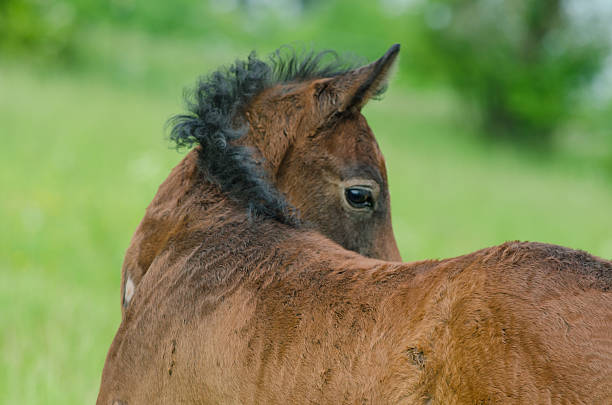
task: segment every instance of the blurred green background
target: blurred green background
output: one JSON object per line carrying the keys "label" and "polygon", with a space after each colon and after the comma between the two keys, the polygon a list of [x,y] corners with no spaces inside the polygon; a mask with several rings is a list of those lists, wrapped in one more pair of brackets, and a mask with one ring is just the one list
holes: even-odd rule
{"label": "blurred green background", "polygon": [[170,146],[163,126],[168,118],[182,110],[182,92],[201,74],[245,56],[253,49],[263,56],[284,43],[353,53],[374,60],[396,41],[402,44],[400,67],[383,101],[369,103],[364,112],[387,158],[395,233],[405,261],[449,257],[514,239],[543,241],[581,249],[612,259],[612,64],[609,27],[612,4],[605,0],[374,0],[370,1],[264,0],[177,0],[173,1],[131,0],[1,0],[0,5],[0,243],[0,404],[79,404],[95,402],[105,355],[120,319],[119,280],[123,255],[131,236],[160,183],[182,156]]}

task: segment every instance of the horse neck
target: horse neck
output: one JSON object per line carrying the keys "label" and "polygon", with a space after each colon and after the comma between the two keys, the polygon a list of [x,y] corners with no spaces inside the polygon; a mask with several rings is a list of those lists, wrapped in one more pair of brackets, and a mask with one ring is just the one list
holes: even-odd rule
{"label": "horse neck", "polygon": [[[249,248],[248,260],[255,268],[257,260],[268,261],[267,255],[276,255],[277,246],[284,245],[282,256],[298,256],[305,254],[308,260],[327,262],[334,256],[340,262],[358,257],[356,253],[347,251],[315,231],[298,230],[282,224],[274,220],[248,218],[247,209],[228,199],[217,186],[205,180],[205,176],[198,164],[198,152],[197,148],[189,153],[171,172],[167,178],[160,186],[135,233],[126,254],[123,267],[124,285],[128,275],[137,286],[154,261],[171,245],[172,257],[164,258],[170,261],[189,256],[205,245],[208,256],[202,260],[209,263],[231,252],[235,257]],[[206,285],[214,284],[210,279]],[[241,268],[249,268],[245,263]]]}
{"label": "horse neck", "polygon": [[123,267],[124,277],[127,270],[133,282],[137,284],[147,271],[152,262],[166,246],[168,242],[185,224],[205,217],[208,205],[218,205],[222,199],[219,192],[214,185],[203,181],[203,177],[198,165],[198,153],[197,148],[188,153],[182,161],[174,168],[166,179],[160,186],[154,198],[147,208],[144,216],[134,234],[125,256]]}

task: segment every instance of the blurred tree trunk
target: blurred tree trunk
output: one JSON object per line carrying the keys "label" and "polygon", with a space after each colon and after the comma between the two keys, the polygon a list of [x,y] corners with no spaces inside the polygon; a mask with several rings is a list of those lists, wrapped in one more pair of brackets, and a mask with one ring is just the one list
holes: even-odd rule
{"label": "blurred tree trunk", "polygon": [[523,41],[523,59],[528,63],[536,63],[540,60],[541,54],[544,49],[544,40],[551,31],[557,27],[561,20],[561,0],[539,0],[530,2],[527,8],[525,17],[527,28],[525,37]]}
{"label": "blurred tree trunk", "polygon": [[[485,86],[484,123],[488,133],[498,138],[506,138],[515,137],[516,133],[520,131],[520,138],[532,144],[548,145],[554,129],[554,125],[539,124],[515,114],[507,104],[504,95],[508,93],[508,89],[504,88],[506,79],[495,75],[489,78],[489,84]],[[519,55],[521,67],[525,72],[534,71],[536,66],[545,58],[543,54],[546,50],[545,41],[548,35],[561,24],[561,0],[536,0],[527,3],[524,19],[526,25]],[[532,79],[537,80],[537,76]]]}

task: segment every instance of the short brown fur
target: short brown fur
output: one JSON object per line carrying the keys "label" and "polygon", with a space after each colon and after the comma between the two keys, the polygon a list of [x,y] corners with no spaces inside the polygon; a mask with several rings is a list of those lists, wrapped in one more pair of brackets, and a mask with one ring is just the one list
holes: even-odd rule
{"label": "short brown fur", "polygon": [[172,173],[180,173],[181,200],[172,214],[181,221],[164,234],[113,341],[104,368],[98,403],[106,405],[118,401],[127,405],[165,403],[232,404],[254,403],[405,404],[563,404],[612,404],[612,262],[563,247],[537,243],[511,242],[451,259],[410,263],[393,263],[365,257],[345,249],[315,230],[296,228],[271,219],[253,220],[197,171],[182,163]]}

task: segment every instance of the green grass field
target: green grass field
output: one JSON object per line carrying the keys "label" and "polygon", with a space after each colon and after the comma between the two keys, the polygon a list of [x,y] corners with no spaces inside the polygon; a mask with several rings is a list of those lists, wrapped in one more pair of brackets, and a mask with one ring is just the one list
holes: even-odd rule
{"label": "green grass field", "polygon": [[[2,187],[0,206],[0,404],[79,404],[95,402],[105,355],[120,319],[119,281],[122,258],[132,233],[161,182],[183,155],[171,149],[163,131],[167,118],[181,110],[181,87],[192,82],[196,71],[205,72],[221,62],[228,62],[246,53],[209,54],[201,61],[169,44],[160,43],[160,54],[147,58],[141,70],[126,68],[119,78],[105,72],[105,66],[83,72],[59,71],[28,67],[26,63],[0,63],[0,176]],[[390,178],[394,227],[404,261],[454,256],[513,239],[543,241],[583,249],[605,258],[612,258],[612,181],[592,166],[566,157],[523,154],[502,145],[481,144],[458,101],[445,90],[415,90],[403,83],[391,87],[383,101],[371,103],[364,111],[385,152]],[[141,48],[137,40],[123,45],[128,50]],[[184,67],[156,60],[188,61]],[[156,83],[164,74],[172,79]]]}

